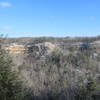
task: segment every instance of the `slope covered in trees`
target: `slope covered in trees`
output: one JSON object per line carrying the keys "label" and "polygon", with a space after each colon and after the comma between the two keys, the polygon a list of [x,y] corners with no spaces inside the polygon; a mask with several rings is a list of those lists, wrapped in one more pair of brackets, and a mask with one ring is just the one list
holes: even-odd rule
{"label": "slope covered in trees", "polygon": [[[99,37],[97,38],[81,38],[69,39],[62,38],[58,39],[50,38],[41,38],[34,40],[31,37],[31,41],[30,43],[36,44],[40,44],[44,41],[49,42],[55,44],[57,44],[58,48],[56,48],[51,52],[44,56],[40,54],[41,57],[37,57],[34,55],[38,54],[36,50],[36,53],[33,47],[33,50],[31,50],[35,52],[26,52],[23,54],[13,55],[9,55],[13,60],[14,61],[12,62],[6,53],[0,49],[1,50],[0,55],[0,95],[2,99],[0,100],[100,100],[100,53],[99,51],[100,49],[98,41],[99,41]],[[18,75],[19,75],[22,82],[22,84],[20,83]],[[79,43],[77,44],[79,45],[70,45],[74,43],[75,44]],[[22,41],[23,41],[23,39],[18,39]],[[9,41],[14,40],[13,38]],[[28,44],[24,41],[23,43],[24,43]],[[48,49],[47,48],[45,49],[41,49],[44,50]],[[14,66],[12,63],[16,64]],[[44,47],[42,46],[43,47],[39,46],[42,48]],[[68,45],[65,44],[67,43]]]}

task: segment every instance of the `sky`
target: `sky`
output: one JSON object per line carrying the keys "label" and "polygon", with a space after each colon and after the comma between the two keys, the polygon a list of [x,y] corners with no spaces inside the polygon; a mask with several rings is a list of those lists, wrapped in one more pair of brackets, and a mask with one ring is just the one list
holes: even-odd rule
{"label": "sky", "polygon": [[71,37],[82,36],[96,36],[100,35],[100,0],[0,0],[0,34],[8,35],[8,37],[38,37],[45,36],[62,37],[73,36]]}

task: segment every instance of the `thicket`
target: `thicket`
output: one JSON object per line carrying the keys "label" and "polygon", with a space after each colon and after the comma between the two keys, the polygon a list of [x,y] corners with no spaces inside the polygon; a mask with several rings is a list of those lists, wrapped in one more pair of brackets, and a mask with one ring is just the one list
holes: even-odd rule
{"label": "thicket", "polygon": [[[83,44],[82,48],[78,48],[77,53],[72,52],[75,50],[70,51],[70,53],[68,54],[61,52],[63,51],[56,50],[46,57],[45,61],[35,62],[30,64],[25,63],[23,69],[20,70],[24,71],[23,70],[30,75],[29,77],[31,81],[32,82],[33,82],[32,86],[33,92],[31,92],[31,98],[30,100],[70,100],[99,100],[100,98],[100,85],[99,87],[100,81],[99,76],[98,76],[100,72],[99,65],[98,65],[99,63],[91,57],[92,53],[92,49],[90,45],[86,45],[85,43],[85,47]],[[31,83],[27,84],[30,85],[30,84]],[[26,69],[25,67],[26,65]],[[23,75],[25,75],[24,73]]]}

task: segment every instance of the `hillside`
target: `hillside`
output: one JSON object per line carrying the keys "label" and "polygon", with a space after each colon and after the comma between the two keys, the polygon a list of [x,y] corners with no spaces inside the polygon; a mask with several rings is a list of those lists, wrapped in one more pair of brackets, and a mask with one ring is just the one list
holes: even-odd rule
{"label": "hillside", "polygon": [[31,91],[31,98],[33,98],[29,100],[80,100],[100,100],[100,72],[100,37],[87,37],[81,38],[83,37],[73,38],[68,37],[64,38],[55,38],[49,37],[51,38],[42,37],[44,38],[23,38],[9,39],[11,38],[6,39],[2,47],[6,50],[7,53],[11,56],[16,67],[13,68],[18,72],[20,76],[23,81],[23,85],[27,91],[27,88],[30,93]]}

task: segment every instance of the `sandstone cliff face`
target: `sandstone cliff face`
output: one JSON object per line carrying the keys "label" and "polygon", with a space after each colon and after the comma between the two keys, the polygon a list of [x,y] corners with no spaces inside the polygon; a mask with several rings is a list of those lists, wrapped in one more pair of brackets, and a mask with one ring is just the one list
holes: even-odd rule
{"label": "sandstone cliff face", "polygon": [[50,53],[50,52],[54,51],[54,50],[56,47],[57,46],[49,42],[44,42],[46,43],[31,44],[24,45],[20,43],[21,44],[16,43],[12,43],[5,47],[5,50],[9,53],[14,55],[18,54],[22,54],[28,52],[34,52],[35,51],[40,52],[44,50],[48,50],[46,52]]}
{"label": "sandstone cliff face", "polygon": [[5,47],[6,51],[7,51],[11,54],[16,55],[17,54],[21,54],[22,52],[22,55],[25,51],[24,45],[18,45],[17,43],[13,43],[11,44],[7,47]]}

